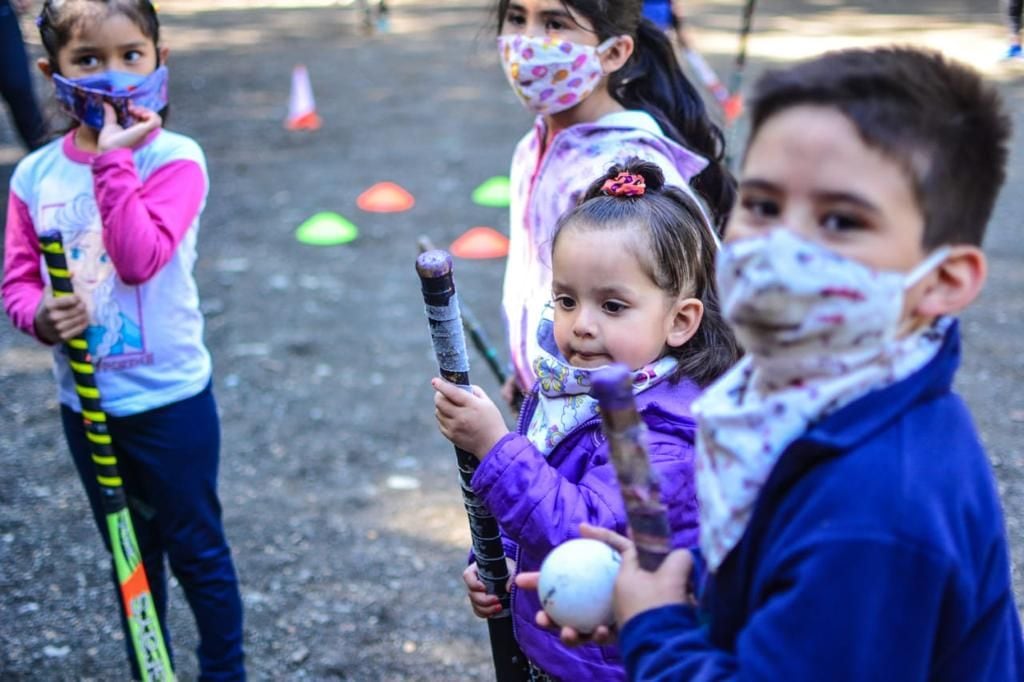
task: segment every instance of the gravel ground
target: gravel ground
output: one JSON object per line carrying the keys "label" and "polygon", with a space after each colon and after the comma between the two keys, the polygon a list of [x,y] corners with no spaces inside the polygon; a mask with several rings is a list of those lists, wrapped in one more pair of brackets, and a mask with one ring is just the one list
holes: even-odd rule
{"label": "gravel ground", "polygon": [[[472,205],[468,194],[484,178],[506,172],[513,145],[529,124],[499,74],[483,4],[463,0],[395,2],[391,34],[365,37],[353,7],[325,2],[217,2],[163,0],[161,14],[171,53],[173,128],[196,137],[207,151],[213,186],[202,229],[197,273],[208,321],[207,338],[215,359],[215,388],[223,417],[222,497],[246,606],[246,646],[252,679],[444,680],[489,679],[490,667],[485,627],[471,616],[459,585],[469,535],[457,493],[451,449],[434,428],[429,385],[433,364],[413,264],[416,237],[423,232],[444,245],[475,224],[507,229],[505,212]],[[61,437],[48,353],[4,324],[0,328],[0,463],[0,680],[124,679],[123,645],[107,580],[107,562]],[[1021,598],[1024,401],[1015,390],[1024,376],[1019,350],[1024,302],[1024,244],[1014,232],[1022,214],[1022,138],[1015,137],[1010,178],[990,230],[991,282],[981,302],[965,316],[966,358],[959,385],[973,409],[998,475],[1015,561],[1015,588]],[[751,44],[751,71],[838,44],[894,39],[946,46],[953,53],[991,66],[1002,45],[996,2],[930,4],[927,15],[907,2],[857,6],[789,1],[760,12]],[[709,58],[724,74],[729,71],[738,3],[695,4],[692,18]],[[458,262],[461,293],[497,337],[501,262]],[[311,135],[282,131],[292,65],[308,64],[325,128]],[[293,229],[320,209],[338,211],[360,225],[361,238],[349,246],[318,250],[295,243]],[[378,180],[396,181],[417,196],[413,211],[388,215],[363,213],[354,206],[357,193]],[[181,678],[195,678],[195,630],[179,589],[174,586],[171,617]],[[1020,129],[1024,129],[1022,72],[994,66]],[[0,120],[0,180],[5,183],[19,154],[6,118]],[[497,388],[478,361],[475,379],[490,391]]]}

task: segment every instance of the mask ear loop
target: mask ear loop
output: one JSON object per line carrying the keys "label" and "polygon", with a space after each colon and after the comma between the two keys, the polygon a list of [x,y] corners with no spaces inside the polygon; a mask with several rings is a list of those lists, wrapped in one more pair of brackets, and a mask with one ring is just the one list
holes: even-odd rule
{"label": "mask ear loop", "polygon": [[912,288],[947,258],[951,251],[951,246],[945,245],[934,251],[907,274],[904,280],[904,290]]}
{"label": "mask ear loop", "polygon": [[623,36],[612,36],[607,39],[596,46],[595,50],[599,56],[601,55],[617,43]]}

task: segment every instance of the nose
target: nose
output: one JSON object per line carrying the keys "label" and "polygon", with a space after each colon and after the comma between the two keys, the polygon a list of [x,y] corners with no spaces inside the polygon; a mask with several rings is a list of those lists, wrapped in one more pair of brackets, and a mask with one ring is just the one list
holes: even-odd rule
{"label": "nose", "polygon": [[592,337],[595,333],[596,327],[593,315],[583,306],[574,319],[572,329],[574,336],[579,337]]}

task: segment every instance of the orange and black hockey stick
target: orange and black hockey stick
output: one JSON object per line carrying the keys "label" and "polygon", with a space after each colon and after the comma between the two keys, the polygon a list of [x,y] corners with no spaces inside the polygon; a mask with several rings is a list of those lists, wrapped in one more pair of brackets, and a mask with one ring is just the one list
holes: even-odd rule
{"label": "orange and black hockey stick", "polygon": [[[165,644],[135,535],[105,413],[101,406],[100,394],[95,378],[95,369],[84,336],[80,335],[66,343],[77,392],[80,399],[86,434],[92,450],[92,458],[99,487],[124,609],[140,671],[145,682],[161,682],[175,680],[174,672]],[[40,236],[40,243],[55,297],[74,294],[60,232],[50,231]]]}

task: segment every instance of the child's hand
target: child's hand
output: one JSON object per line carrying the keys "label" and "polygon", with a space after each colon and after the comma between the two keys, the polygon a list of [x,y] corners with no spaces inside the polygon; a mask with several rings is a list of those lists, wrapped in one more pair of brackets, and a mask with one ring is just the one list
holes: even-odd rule
{"label": "child's hand", "polygon": [[666,605],[687,603],[687,587],[693,564],[692,556],[685,550],[674,551],[667,556],[661,566],[653,574],[640,567],[635,546],[631,540],[610,530],[581,523],[581,536],[603,541],[621,554],[622,562],[615,585],[614,602],[615,622],[621,629],[627,622],[640,613]]}
{"label": "child's hand", "polygon": [[508,377],[501,387],[500,394],[503,401],[514,411],[518,411],[522,401],[522,394],[520,390],[515,376],[513,375]]}
{"label": "child's hand", "polygon": [[[620,628],[639,613],[666,605],[687,603],[686,588],[692,568],[692,557],[687,550],[678,550],[669,554],[656,572],[650,573],[640,568],[634,543],[629,539],[610,530],[582,523],[580,529],[582,537],[596,539],[606,543],[622,555],[622,564],[615,584],[614,605],[616,628]],[[590,642],[605,644],[613,642],[615,638],[615,630],[600,625],[591,635],[583,635],[571,627],[561,627],[559,633],[561,641],[567,645],[574,646]],[[528,572],[517,575],[515,581],[520,589],[538,590],[539,572]],[[551,629],[559,628],[542,609],[535,615],[535,622],[541,627]]]}
{"label": "child's hand", "polygon": [[89,324],[89,317],[88,310],[84,302],[79,296],[73,294],[56,298],[51,295],[44,296],[37,309],[34,320],[35,331],[38,338],[50,344],[54,344],[64,341],[68,341],[85,331]]}
{"label": "child's hand", "polygon": [[[468,590],[468,594],[474,614],[480,618],[487,618],[501,612],[501,607],[498,597],[487,593],[486,586],[479,577],[475,561],[464,570],[462,576]],[[510,577],[515,574],[515,563],[512,559],[506,558]],[[505,589],[510,589],[512,581],[511,577]]]}
{"label": "child's hand", "polygon": [[[591,642],[604,645],[615,641],[615,631],[611,628],[601,625],[596,628],[593,633],[587,634],[580,633],[573,628],[556,624],[542,609],[535,614],[535,621],[538,626],[547,629],[558,630],[561,641],[568,646],[577,646]],[[526,572],[515,576],[515,585],[521,589],[537,591],[539,581],[539,572]]]}
{"label": "child's hand", "polygon": [[97,148],[100,153],[120,148],[131,148],[139,144],[154,130],[162,126],[162,119],[157,113],[145,108],[129,103],[129,112],[137,119],[136,123],[126,128],[122,128],[117,121],[116,113],[112,105],[104,101],[104,125],[99,133],[97,141]]}
{"label": "child's hand", "polygon": [[436,391],[435,398],[435,413],[441,433],[456,446],[482,459],[501,438],[508,433],[508,429],[498,408],[478,386],[472,386],[472,394],[439,378],[433,378],[431,384]]}

